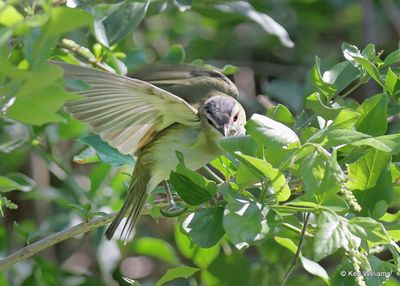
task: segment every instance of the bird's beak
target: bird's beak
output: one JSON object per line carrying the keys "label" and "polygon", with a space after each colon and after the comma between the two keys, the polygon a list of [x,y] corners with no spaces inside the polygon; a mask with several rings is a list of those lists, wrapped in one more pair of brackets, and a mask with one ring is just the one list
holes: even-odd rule
{"label": "bird's beak", "polygon": [[238,126],[234,124],[227,124],[223,126],[220,131],[224,136],[225,137],[233,136],[244,135],[245,131],[243,127],[242,126]]}

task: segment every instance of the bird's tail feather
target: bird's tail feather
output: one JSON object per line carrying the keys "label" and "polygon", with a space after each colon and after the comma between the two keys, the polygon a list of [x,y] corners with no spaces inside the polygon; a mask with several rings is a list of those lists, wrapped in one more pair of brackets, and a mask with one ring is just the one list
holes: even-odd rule
{"label": "bird's tail feather", "polygon": [[148,197],[148,193],[146,187],[148,179],[144,171],[138,169],[140,168],[136,168],[134,176],[132,181],[129,187],[127,196],[123,205],[121,209],[116,216],[108,228],[105,233],[106,238],[110,240],[114,236],[116,231],[122,220],[126,215],[127,217],[122,230],[120,234],[120,238],[124,237],[125,242],[128,239],[129,235],[132,231],[138,220],[144,207]]}

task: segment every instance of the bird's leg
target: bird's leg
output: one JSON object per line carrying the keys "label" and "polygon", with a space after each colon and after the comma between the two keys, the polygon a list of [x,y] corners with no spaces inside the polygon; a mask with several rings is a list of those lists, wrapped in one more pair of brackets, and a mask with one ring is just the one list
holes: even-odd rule
{"label": "bird's leg", "polygon": [[167,198],[169,205],[168,210],[170,211],[177,210],[178,208],[172,196],[171,191],[168,184],[166,180],[163,180],[162,182],[165,189]]}

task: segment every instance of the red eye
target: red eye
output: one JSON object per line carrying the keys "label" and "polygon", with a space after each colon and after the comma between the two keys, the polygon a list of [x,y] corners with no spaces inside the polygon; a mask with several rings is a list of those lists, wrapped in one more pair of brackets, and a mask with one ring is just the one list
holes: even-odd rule
{"label": "red eye", "polygon": [[238,113],[234,116],[233,121],[236,122],[238,118]]}

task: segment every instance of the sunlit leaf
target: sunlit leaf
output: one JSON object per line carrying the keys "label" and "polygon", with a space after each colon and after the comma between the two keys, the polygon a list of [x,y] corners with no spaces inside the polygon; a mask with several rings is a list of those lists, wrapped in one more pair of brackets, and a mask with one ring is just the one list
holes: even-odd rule
{"label": "sunlit leaf", "polygon": [[313,275],[320,277],[327,285],[330,285],[329,278],[328,274],[324,268],[316,262],[309,259],[301,255],[300,258],[301,263],[306,271]]}
{"label": "sunlit leaf", "polygon": [[269,34],[274,35],[278,37],[282,45],[290,48],[294,47],[294,43],[290,38],[286,30],[278,23],[268,15],[255,10],[251,4],[244,1],[235,1],[231,2],[226,2],[221,4],[217,4],[216,8],[224,12],[237,13],[242,15],[250,19],[258,24]]}
{"label": "sunlit leaf", "polygon": [[370,149],[359,159],[356,162],[349,164],[347,169],[348,171],[349,180],[347,186],[352,190],[365,190],[374,187],[381,173],[390,160],[391,156],[390,154],[374,149]]}
{"label": "sunlit leaf", "polygon": [[238,249],[242,249],[247,247],[251,244],[264,238],[269,230],[266,219],[266,216],[268,212],[268,208],[263,206],[255,201],[244,197],[236,193],[230,192],[230,195],[226,196],[227,203],[224,214],[223,223],[224,228],[228,236]]}
{"label": "sunlit leaf", "polygon": [[387,95],[382,93],[374,96],[365,100],[357,110],[361,115],[359,120],[356,125],[357,130],[364,133],[374,136],[377,136],[385,134],[387,127],[387,109],[388,99]]}
{"label": "sunlit leaf", "polygon": [[209,248],[217,244],[221,239],[225,233],[225,232],[222,226],[222,222],[224,211],[223,207],[213,207],[211,208],[203,209],[193,213],[189,214],[184,221],[182,225],[184,230],[192,239],[196,244],[203,248]]}
{"label": "sunlit leaf", "polygon": [[142,255],[150,256],[174,265],[179,264],[179,259],[172,246],[168,242],[161,239],[150,237],[141,237],[135,239],[132,243],[132,250],[136,253]]}
{"label": "sunlit leaf", "polygon": [[295,132],[288,127],[283,124],[273,120],[265,116],[258,114],[254,114],[248,122],[247,120],[246,128],[247,132],[255,139],[257,143],[261,144],[267,147],[280,147],[289,145],[293,143],[297,144],[300,141]]}
{"label": "sunlit leaf", "polygon": [[188,278],[200,270],[197,268],[186,266],[179,266],[179,267],[168,269],[166,273],[157,281],[155,285],[157,286],[161,286],[170,281],[174,280],[178,278],[183,278],[187,279]]}
{"label": "sunlit leaf", "polygon": [[237,153],[235,154],[240,162],[245,165],[248,170],[252,173],[261,181],[265,177],[269,179],[274,189],[274,193],[279,201],[286,201],[289,197],[291,193],[285,177],[282,173],[277,170],[278,169],[273,168],[271,164],[261,159],[256,158],[242,154]]}

